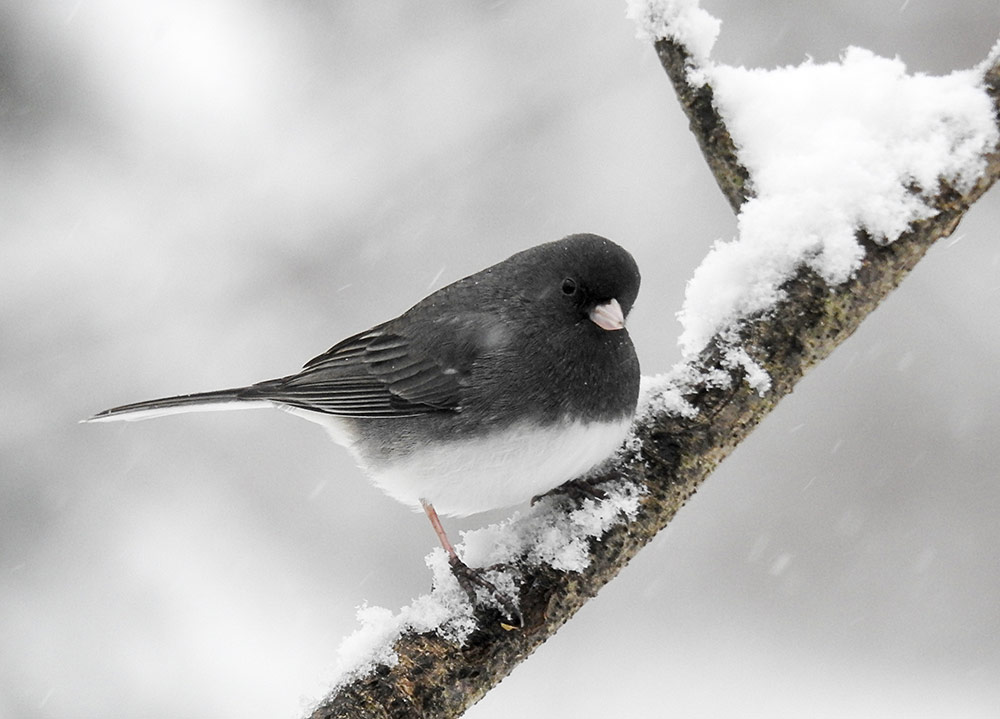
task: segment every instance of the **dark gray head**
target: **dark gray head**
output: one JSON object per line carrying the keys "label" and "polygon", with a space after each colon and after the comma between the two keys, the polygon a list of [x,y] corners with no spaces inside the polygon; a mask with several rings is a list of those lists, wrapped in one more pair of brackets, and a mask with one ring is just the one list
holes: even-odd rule
{"label": "dark gray head", "polygon": [[634,305],[640,285],[640,273],[637,265],[630,253],[608,239],[592,234],[575,234],[560,240],[539,245],[515,254],[503,262],[488,269],[487,273],[509,277],[522,295],[533,302],[545,304],[557,311],[586,318],[596,306],[615,299],[626,317]]}

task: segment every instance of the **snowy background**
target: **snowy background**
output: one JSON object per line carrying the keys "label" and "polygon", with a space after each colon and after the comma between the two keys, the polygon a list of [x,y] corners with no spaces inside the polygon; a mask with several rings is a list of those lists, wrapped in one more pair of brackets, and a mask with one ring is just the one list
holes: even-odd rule
{"label": "snowy background", "polygon": [[[111,405],[162,395],[242,384],[287,373],[341,338],[400,312],[431,290],[527,246],[577,231],[599,232],[630,248],[643,270],[643,288],[629,324],[646,374],[675,363],[684,285],[715,239],[732,237],[736,220],[714,185],[657,60],[617,2],[303,2],[41,0],[0,4],[0,338],[0,717],[295,717],[324,691],[339,641],[356,627],[355,608],[365,602],[396,608],[430,586],[423,557],[436,543],[426,520],[380,495],[320,429],[279,412],[211,413],[126,425],[79,425],[76,420]],[[1000,206],[995,191],[983,199],[857,334],[808,377],[716,473],[665,532],[563,630],[466,715],[472,718],[661,715],[693,717],[996,717],[1000,712],[1000,448]],[[984,2],[743,2],[704,2],[724,23],[715,59],[763,66],[835,59],[850,43],[903,59],[911,70],[942,73],[981,61],[1000,31],[1000,7]],[[498,513],[449,524],[454,532],[506,516]]]}

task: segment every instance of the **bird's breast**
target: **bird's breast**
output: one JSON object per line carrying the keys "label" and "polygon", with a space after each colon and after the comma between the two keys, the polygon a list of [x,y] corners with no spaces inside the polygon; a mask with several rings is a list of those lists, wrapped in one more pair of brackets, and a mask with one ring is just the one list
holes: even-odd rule
{"label": "bird's breast", "polygon": [[441,441],[415,448],[407,455],[379,465],[369,465],[368,470],[375,484],[392,497],[416,509],[420,508],[422,500],[430,502],[441,515],[462,516],[519,504],[586,473],[607,459],[620,447],[628,433],[631,423],[631,416],[612,421],[586,422],[560,422],[547,426],[528,423],[515,425],[480,436],[469,436],[448,441]]}

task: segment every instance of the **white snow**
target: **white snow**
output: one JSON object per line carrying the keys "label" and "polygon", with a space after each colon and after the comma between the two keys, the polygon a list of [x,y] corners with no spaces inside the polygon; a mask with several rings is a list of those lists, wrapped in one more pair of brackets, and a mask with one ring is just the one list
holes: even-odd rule
{"label": "white snow", "polygon": [[698,353],[715,334],[741,319],[771,307],[781,298],[777,287],[804,263],[833,285],[848,280],[861,264],[864,252],[854,236],[862,228],[879,241],[894,242],[912,222],[936,214],[927,201],[938,189],[938,178],[944,178],[964,190],[984,169],[983,155],[998,141],[991,101],[982,88],[978,71],[958,71],[943,77],[907,74],[902,60],[882,58],[860,48],[848,48],[840,62],[761,70],[715,65],[705,70],[714,90],[717,103],[738,148],[741,161],[750,172],[755,194],[741,209],[738,219],[739,235],[735,240],[717,243],[689,281],[681,319],[684,329],[680,341],[686,357]]}
{"label": "white snow", "polygon": [[[637,413],[637,423],[642,423],[649,415],[662,414],[692,418],[697,415],[697,409],[683,397],[689,393],[700,383],[706,381],[706,377],[687,362],[679,362],[668,372],[653,376],[643,376],[641,379]],[[731,382],[729,375],[721,370],[717,373],[717,383],[713,386],[728,387]],[[639,450],[638,438],[633,437],[634,446],[629,447],[630,450]]]}
{"label": "white snow", "polygon": [[[695,33],[691,50],[696,66],[688,76],[711,84],[716,102],[738,149],[740,160],[751,174],[754,196],[740,209],[736,239],[717,242],[689,281],[680,318],[684,329],[679,341],[686,358],[697,354],[714,337],[752,314],[765,311],[782,298],[778,287],[804,264],[834,285],[847,281],[859,267],[865,253],[854,237],[861,228],[880,242],[894,242],[913,222],[936,214],[927,201],[936,193],[941,178],[965,190],[984,169],[984,156],[999,140],[991,101],[982,84],[983,66],[939,77],[907,72],[902,60],[883,58],[861,48],[847,48],[839,62],[818,64],[808,59],[800,65],[766,70],[724,65],[708,60],[704,34]],[[628,10],[645,32],[686,42],[692,24],[707,25],[696,2],[636,2]],[[748,368],[758,390],[768,384],[756,368]]]}
{"label": "white snow", "polygon": [[639,494],[636,486],[623,482],[614,482],[600,485],[607,497],[601,500],[585,499],[580,508],[567,513],[561,507],[561,498],[544,498],[523,515],[515,514],[511,519],[499,524],[463,533],[465,560],[475,566],[485,566],[516,561],[519,557],[526,556],[528,564],[546,564],[563,571],[582,572],[589,563],[587,553],[589,539],[600,537],[614,525],[634,516],[638,510]]}
{"label": "white snow", "polygon": [[1000,57],[1000,38],[994,44],[987,56],[976,68],[980,73],[983,73],[994,65]]}
{"label": "white snow", "polygon": [[721,21],[700,8],[697,0],[627,0],[626,17],[637,22],[637,36],[643,39],[654,40],[670,38],[685,46],[695,62],[700,65],[708,61],[709,55],[720,32]]}
{"label": "white snow", "polygon": [[424,558],[433,573],[433,588],[430,594],[419,596],[397,613],[382,607],[364,605],[357,610],[357,617],[361,626],[340,643],[337,653],[334,687],[342,685],[359,676],[369,675],[378,665],[395,666],[399,660],[393,645],[403,632],[412,631],[419,633],[435,631],[447,640],[462,643],[476,627],[473,611],[467,597],[452,574],[445,552],[439,547]]}
{"label": "white snow", "polygon": [[759,396],[764,396],[771,387],[771,379],[766,370],[751,357],[744,348],[730,344],[726,346],[723,358],[723,366],[733,369],[739,368],[743,370],[748,385],[757,392]]}

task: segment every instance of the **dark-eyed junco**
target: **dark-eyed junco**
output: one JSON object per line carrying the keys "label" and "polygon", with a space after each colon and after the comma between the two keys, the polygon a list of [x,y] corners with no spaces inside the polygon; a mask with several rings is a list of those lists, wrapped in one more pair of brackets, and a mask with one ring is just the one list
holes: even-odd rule
{"label": "dark-eyed junco", "polygon": [[347,447],[378,486],[401,502],[426,511],[454,565],[460,564],[436,514],[460,516],[521,503],[588,471],[611,455],[624,440],[635,411],[639,384],[639,363],[624,323],[639,290],[640,274],[632,256],[613,242],[592,234],[579,234],[521,251],[508,259],[436,291],[398,317],[346,339],[310,361],[296,374],[244,387],[140,402],[102,411],[89,421],[134,420],[180,412],[266,405],[278,407],[325,426],[336,441]]}

